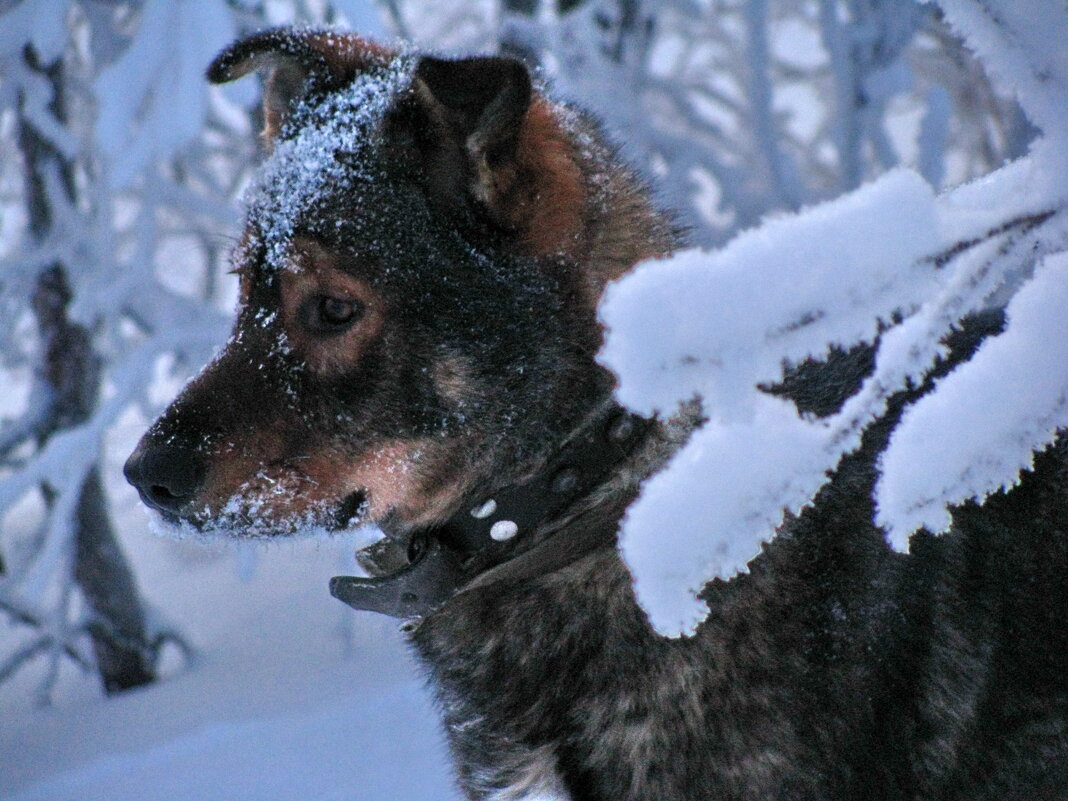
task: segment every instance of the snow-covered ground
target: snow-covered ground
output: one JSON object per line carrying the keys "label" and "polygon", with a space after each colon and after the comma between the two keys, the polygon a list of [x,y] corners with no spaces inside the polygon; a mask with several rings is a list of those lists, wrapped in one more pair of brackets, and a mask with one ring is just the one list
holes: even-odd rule
{"label": "snow-covered ground", "polygon": [[193,643],[199,655],[191,665],[182,666],[176,652],[170,654],[171,675],[155,685],[106,700],[84,676],[66,676],[51,708],[39,709],[31,705],[32,671],[0,687],[0,797],[6,801],[110,801],[157,799],[168,801],[312,801],[342,799],[393,801],[448,799],[455,797],[435,711],[417,666],[409,656],[393,620],[352,612],[327,594],[328,578],[352,567],[351,548],[338,543],[303,541],[270,546],[209,546],[163,539],[149,532],[147,515],[121,477],[121,464],[144,424],[131,414],[110,441],[107,474],[117,521],[144,595]]}

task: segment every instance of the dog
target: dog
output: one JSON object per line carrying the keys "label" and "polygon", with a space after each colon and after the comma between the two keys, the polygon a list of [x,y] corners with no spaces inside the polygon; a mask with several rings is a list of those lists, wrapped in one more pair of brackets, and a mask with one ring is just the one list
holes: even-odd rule
{"label": "dog", "polygon": [[[312,526],[334,531],[374,521],[387,536],[359,555],[369,577],[335,577],[330,591],[351,606],[399,617],[437,695],[460,786],[469,799],[665,800],[1068,799],[1068,482],[1068,446],[1058,439],[1013,490],[955,510],[955,526],[946,536],[914,535],[910,555],[893,554],[872,518],[876,459],[903,407],[1002,324],[997,312],[971,319],[949,343],[952,353],[922,385],[901,393],[805,511],[786,521],[742,576],[711,582],[702,593],[710,614],[692,637],[673,640],[655,634],[638,605],[615,543],[619,521],[645,478],[659,470],[702,420],[698,401],[668,419],[642,419],[613,404],[613,377],[595,359],[603,337],[595,312],[604,287],[643,259],[668,255],[681,236],[588,114],[550,99],[519,62],[501,56],[448,59],[389,49],[342,33],[283,29],[256,34],[227,48],[207,71],[216,84],[265,70],[264,146],[269,155],[249,198],[247,227],[234,256],[241,300],[232,339],[146,433],[124,468],[145,503],[171,522],[244,536],[283,536]],[[864,347],[791,369],[777,388],[810,415],[833,412],[871,367],[872,350]]]}

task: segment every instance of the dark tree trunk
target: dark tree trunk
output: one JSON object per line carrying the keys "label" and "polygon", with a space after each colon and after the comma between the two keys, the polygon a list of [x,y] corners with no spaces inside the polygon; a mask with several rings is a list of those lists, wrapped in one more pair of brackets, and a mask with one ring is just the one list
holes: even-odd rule
{"label": "dark tree trunk", "polygon": [[134,577],[119,547],[112,528],[99,468],[95,465],[88,474],[82,487],[76,518],[76,534],[75,579],[93,612],[94,622],[90,629],[97,665],[105,689],[109,694],[150,683],[155,679],[154,651],[147,639],[142,605]]}
{"label": "dark tree trunk", "polygon": [[[74,577],[91,612],[89,631],[105,691],[111,693],[153,682],[155,675],[155,651],[147,635],[143,605],[133,577],[113,532],[98,464],[91,466],[80,489],[75,519],[75,558]],[[40,447],[58,431],[86,423],[96,406],[100,383],[100,360],[93,351],[90,331],[68,319],[67,308],[72,298],[64,265],[56,262],[39,275],[32,300],[43,347],[39,375],[52,390],[49,409],[33,433]],[[51,170],[57,172],[70,204],[76,204],[75,166],[20,112],[18,138],[24,161],[29,229],[39,242],[50,236],[53,216],[46,177]],[[65,122],[63,61],[43,66],[29,47],[24,54],[27,65],[50,80],[54,90],[53,113],[60,122]],[[47,504],[51,507],[57,488],[42,487]]]}

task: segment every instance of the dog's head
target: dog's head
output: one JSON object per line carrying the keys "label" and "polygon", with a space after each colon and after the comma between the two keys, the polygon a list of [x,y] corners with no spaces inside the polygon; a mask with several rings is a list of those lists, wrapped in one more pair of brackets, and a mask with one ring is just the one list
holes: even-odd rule
{"label": "dog's head", "polygon": [[630,174],[618,165],[585,116],[552,103],[533,89],[526,69],[514,60],[493,57],[447,60],[389,51],[354,37],[333,33],[281,30],[255,35],[226,49],[208,69],[211,81],[224,82],[265,69],[264,136],[270,154],[248,196],[248,224],[234,258],[242,293],[234,332],[222,353],[191,382],[142,439],[125,469],[145,502],[171,520],[249,534],[285,534],[306,526],[346,527],[366,518],[406,528],[440,522],[471,498],[530,473],[610,390],[611,379],[593,360],[602,338],[594,309],[604,285],[642,258],[667,251],[670,235]]}

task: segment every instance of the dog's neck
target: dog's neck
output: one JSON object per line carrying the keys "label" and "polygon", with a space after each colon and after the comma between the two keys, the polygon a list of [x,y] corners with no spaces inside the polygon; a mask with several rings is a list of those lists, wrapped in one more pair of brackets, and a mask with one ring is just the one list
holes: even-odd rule
{"label": "dog's neck", "polygon": [[545,536],[545,531],[579,501],[605,482],[617,467],[624,462],[644,438],[651,422],[631,413],[612,403],[593,416],[567,440],[535,475],[518,483],[502,488],[468,510],[460,510],[433,534],[446,545],[486,569],[502,562],[533,546]]}
{"label": "dog's neck", "polygon": [[[460,592],[506,579],[513,582],[551,573],[614,541],[619,517],[637,492],[638,483],[656,469],[679,446],[679,436],[665,436],[665,425],[630,413],[610,402],[592,415],[532,477],[495,491],[492,496],[467,505],[439,527],[416,533],[406,553],[388,539],[357,555],[375,578],[337,577],[331,582],[331,594],[357,609],[374,611],[405,619],[419,619]],[[696,411],[691,411],[680,429],[684,438],[696,423]]]}

